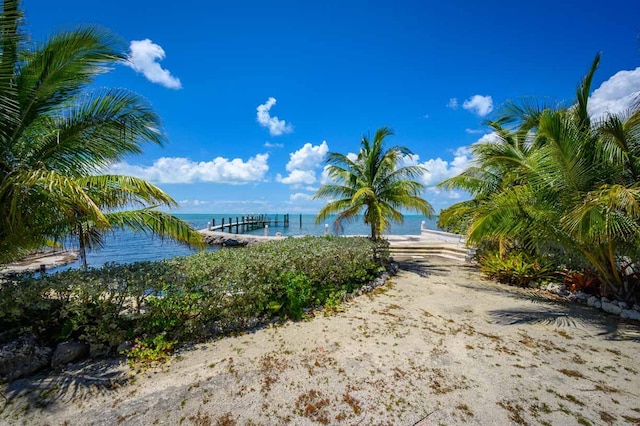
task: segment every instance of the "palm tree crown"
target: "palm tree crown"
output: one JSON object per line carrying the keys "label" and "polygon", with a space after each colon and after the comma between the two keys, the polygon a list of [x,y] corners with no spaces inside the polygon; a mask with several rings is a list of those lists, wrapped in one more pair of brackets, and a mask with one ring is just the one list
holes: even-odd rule
{"label": "palm tree crown", "polygon": [[328,175],[333,183],[320,186],[313,199],[326,198],[333,199],[318,212],[315,223],[319,223],[331,215],[337,214],[334,224],[337,229],[342,222],[354,220],[364,209],[364,222],[371,227],[371,239],[379,239],[392,220],[402,224],[403,216],[399,209],[405,208],[430,216],[434,213],[429,203],[419,196],[425,186],[415,180],[427,171],[422,165],[402,165],[408,155],[413,153],[407,148],[400,145],[384,150],[384,139],[394,133],[389,129],[384,127],[377,130],[372,142],[368,137],[363,136],[359,153],[355,159],[351,156],[338,153],[330,153],[327,160]]}
{"label": "palm tree crown", "polygon": [[[629,299],[640,287],[633,277],[626,276],[629,266],[640,260],[640,174],[640,102],[623,114],[592,118],[587,111],[592,80],[601,58],[598,54],[578,88],[574,105],[566,108],[521,104],[509,104],[504,115],[494,125],[496,140],[473,146],[475,164],[460,175],[442,182],[441,187],[465,189],[473,195],[473,199],[450,207],[440,215],[440,226],[454,225],[461,220],[467,223],[469,240],[472,244],[497,243],[503,253],[506,248],[545,256],[555,252],[565,257],[563,262],[577,259],[596,270],[603,284],[602,292],[623,299]],[[511,129],[503,129],[500,124],[510,125]]]}
{"label": "palm tree crown", "polygon": [[122,89],[88,90],[96,76],[107,71],[113,65],[126,60],[120,41],[108,31],[94,27],[82,27],[75,30],[55,34],[43,43],[28,43],[20,27],[22,16],[18,0],[5,0],[0,15],[0,261],[12,258],[51,239],[58,240],[71,236],[78,239],[82,248],[90,248],[100,244],[105,230],[124,227],[149,231],[190,244],[202,245],[202,238],[184,222],[170,215],[154,210],[155,206],[175,207],[176,202],[156,186],[138,178],[103,174],[107,167],[127,155],[140,153],[143,143],[163,144],[164,140],[158,116],[140,96]]}

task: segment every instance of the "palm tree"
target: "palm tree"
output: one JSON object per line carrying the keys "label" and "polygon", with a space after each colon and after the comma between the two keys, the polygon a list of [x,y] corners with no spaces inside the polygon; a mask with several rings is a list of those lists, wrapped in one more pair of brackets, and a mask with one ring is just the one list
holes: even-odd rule
{"label": "palm tree", "polygon": [[316,223],[320,223],[330,215],[337,214],[334,224],[337,230],[343,221],[353,221],[364,209],[364,223],[371,227],[371,238],[376,241],[388,227],[391,221],[403,223],[403,216],[399,209],[404,208],[421,213],[429,217],[434,213],[431,205],[419,196],[425,185],[414,180],[427,171],[422,165],[402,165],[405,157],[413,153],[407,148],[400,145],[384,150],[384,139],[394,133],[390,129],[383,127],[377,130],[372,142],[367,136],[362,137],[360,150],[356,158],[338,153],[330,153],[327,160],[328,166],[328,174],[333,183],[322,185],[314,195],[314,199],[326,198],[333,199],[320,210],[316,217]]}
{"label": "palm tree", "polygon": [[171,215],[155,210],[157,206],[172,207],[178,205],[171,197],[155,186],[138,178],[104,174],[109,165],[128,155],[140,153],[143,143],[163,144],[165,140],[160,130],[160,119],[140,96],[122,89],[88,90],[95,78],[119,62],[126,60],[120,41],[110,32],[94,27],[82,27],[72,31],[54,34],[45,43],[29,43],[20,28],[22,16],[18,0],[5,0],[0,15],[0,262],[12,258],[52,240],[61,240],[70,236],[78,239],[82,249],[97,247],[106,231],[116,228],[129,228],[147,231],[196,246],[203,245],[201,236],[184,222]]}
{"label": "palm tree", "polygon": [[[471,218],[468,232],[471,241],[477,243],[488,240],[507,241],[509,248],[544,254],[553,246],[560,247],[563,252],[580,256],[597,271],[603,285],[602,292],[623,299],[632,298],[635,290],[621,271],[623,258],[626,265],[640,260],[640,185],[638,172],[640,163],[640,103],[624,114],[597,119],[588,115],[588,103],[592,79],[601,58],[598,54],[578,88],[574,105],[568,108],[544,108],[537,110],[512,105],[498,122],[516,125],[513,133],[528,138],[521,155],[505,155],[511,144],[502,134],[499,142],[474,146],[476,166],[442,183],[444,187],[471,190],[474,200],[451,208],[441,215],[450,222]],[[484,179],[470,180],[478,175]],[[487,183],[501,183],[491,186]]]}

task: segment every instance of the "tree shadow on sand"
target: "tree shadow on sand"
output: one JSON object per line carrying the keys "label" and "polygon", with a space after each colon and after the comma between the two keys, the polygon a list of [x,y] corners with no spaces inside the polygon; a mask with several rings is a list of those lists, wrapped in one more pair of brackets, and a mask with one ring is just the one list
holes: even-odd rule
{"label": "tree shadow on sand", "polygon": [[514,287],[490,281],[477,281],[464,284],[458,282],[457,287],[467,288],[471,291],[489,293],[493,295],[521,300],[526,300],[537,306],[535,308],[505,309],[488,311],[487,313],[497,325],[539,324],[559,327],[586,328],[591,327],[598,330],[597,335],[609,340],[626,340],[640,342],[640,325],[636,322],[625,320],[587,306],[568,301],[553,294],[533,289]]}
{"label": "tree shadow on sand", "polygon": [[[124,368],[121,361],[117,359],[109,359],[99,362],[89,361],[69,366],[66,370],[59,372],[48,370],[33,376],[19,379],[7,384],[3,391],[5,395],[7,404],[11,404],[14,400],[18,400],[26,406],[42,410],[55,410],[55,406],[59,403],[72,401],[77,402],[100,394],[104,395],[128,383],[130,379],[128,369]],[[1,407],[0,412],[4,411],[5,407]]]}
{"label": "tree shadow on sand", "polygon": [[[506,309],[489,311],[487,314],[494,319],[494,323],[504,325],[539,324],[559,327],[588,328],[595,328],[598,336],[603,336],[606,340],[617,341],[632,341],[640,343],[640,327],[636,324],[596,310],[592,308],[578,305],[570,306],[565,305],[558,309],[548,309],[542,305],[539,309]],[[570,301],[565,303],[569,305]]]}
{"label": "tree shadow on sand", "polygon": [[536,306],[531,308],[493,310],[486,313],[492,318],[494,323],[507,326],[511,325],[538,324],[558,327],[581,328],[593,328],[597,330],[597,335],[613,341],[632,341],[640,343],[640,323],[619,318],[587,306],[568,301],[552,294],[533,289],[510,286],[482,278],[476,266],[443,259],[431,258],[423,261],[409,260],[398,262],[401,270],[414,273],[422,277],[439,276],[448,276],[454,273],[466,273],[468,278],[466,282],[452,282],[456,287],[463,288],[470,292],[475,292],[519,300],[527,300]]}

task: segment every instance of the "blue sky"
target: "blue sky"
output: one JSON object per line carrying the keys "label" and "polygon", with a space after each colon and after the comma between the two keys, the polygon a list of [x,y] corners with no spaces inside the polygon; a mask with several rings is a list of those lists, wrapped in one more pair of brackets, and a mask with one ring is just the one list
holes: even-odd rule
{"label": "blue sky", "polygon": [[309,199],[324,180],[322,173],[326,152],[357,152],[361,135],[386,125],[396,131],[387,144],[408,146],[417,156],[412,160],[429,168],[422,180],[427,186],[423,196],[438,210],[464,198],[464,193],[437,191],[436,183],[459,172],[471,161],[467,148],[476,141],[492,137],[483,122],[497,115],[506,100],[532,96],[571,103],[575,88],[598,52],[602,52],[602,63],[593,83],[592,113],[621,112],[640,91],[640,7],[636,1],[610,1],[605,4],[580,1],[497,2],[363,1],[214,1],[114,0],[107,2],[84,0],[23,0],[28,30],[39,41],[52,32],[85,24],[99,24],[119,35],[132,63],[118,66],[99,78],[98,85],[124,87],[145,96],[162,118],[169,143],[164,147],[147,146],[144,153],[113,166],[112,171],[146,177],[179,201],[181,213],[315,213],[325,202]]}

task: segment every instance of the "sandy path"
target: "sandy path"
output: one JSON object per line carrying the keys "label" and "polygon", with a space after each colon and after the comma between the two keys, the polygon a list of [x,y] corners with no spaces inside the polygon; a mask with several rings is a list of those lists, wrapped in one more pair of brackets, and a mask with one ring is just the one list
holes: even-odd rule
{"label": "sandy path", "polygon": [[406,263],[385,291],[353,300],[345,311],[328,317],[320,313],[311,321],[287,324],[186,349],[164,370],[131,375],[121,362],[77,366],[76,370],[55,376],[39,376],[14,382],[4,389],[11,401],[0,417],[0,422],[20,424],[186,424],[206,425],[345,424],[350,425],[505,424],[640,424],[640,386],[638,356],[640,345],[640,330],[637,324],[625,323],[589,308],[561,303],[531,291],[514,289],[481,280],[475,269],[451,261],[435,259],[419,263]]}

